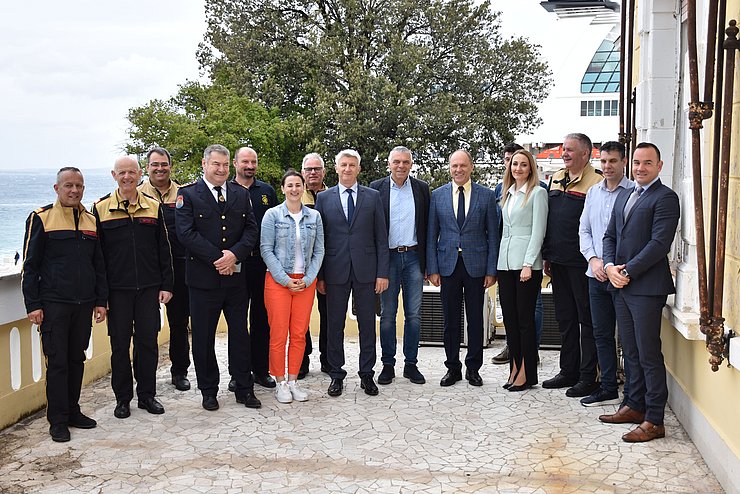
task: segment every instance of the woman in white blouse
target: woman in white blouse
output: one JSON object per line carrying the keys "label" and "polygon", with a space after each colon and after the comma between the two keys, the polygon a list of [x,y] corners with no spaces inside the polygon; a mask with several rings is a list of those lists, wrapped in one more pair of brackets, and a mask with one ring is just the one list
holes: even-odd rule
{"label": "woman in white blouse", "polygon": [[[276,397],[280,403],[289,403],[293,401],[306,401],[308,397],[306,391],[300,388],[297,379],[305,348],[305,337],[315,296],[316,278],[324,256],[323,226],[319,213],[302,205],[301,199],[305,188],[304,177],[292,168],[283,175],[281,188],[286,200],[281,204],[268,210],[263,217],[261,228],[260,251],[267,268],[265,287],[265,302],[270,328],[270,346],[269,363],[270,371],[277,382]],[[285,377],[286,345],[288,341],[287,357],[288,363],[288,378]]]}
{"label": "woman in white blouse", "polygon": [[523,391],[537,384],[537,353],[535,327],[535,306],[542,279],[542,263],[541,249],[546,230],[548,210],[547,192],[540,185],[534,157],[527,150],[519,150],[514,153],[504,177],[501,210],[503,227],[497,268],[500,300],[510,353],[510,375],[504,387],[510,391]]}

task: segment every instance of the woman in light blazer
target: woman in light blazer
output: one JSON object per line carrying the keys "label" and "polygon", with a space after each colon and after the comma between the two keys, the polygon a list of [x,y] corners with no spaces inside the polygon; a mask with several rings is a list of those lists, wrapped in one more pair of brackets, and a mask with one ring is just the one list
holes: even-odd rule
{"label": "woman in light blazer", "polygon": [[[324,240],[322,220],[318,212],[303,205],[301,201],[305,187],[304,177],[292,168],[283,175],[281,187],[286,199],[283,203],[268,210],[264,215],[261,226],[260,253],[267,267],[265,286],[265,302],[270,328],[270,342],[269,363],[270,371],[277,381],[275,394],[278,402],[306,401],[309,395],[299,387],[297,378],[305,350],[305,337],[315,296],[316,278],[324,256]],[[287,353],[288,367],[287,383],[285,378],[286,344],[290,335]]]}
{"label": "woman in light blazer", "polygon": [[497,267],[498,273],[499,295],[510,352],[510,375],[504,387],[510,391],[523,391],[537,384],[537,352],[535,328],[535,306],[542,279],[543,266],[541,248],[545,236],[548,211],[547,193],[540,185],[534,157],[527,150],[518,150],[514,154],[504,176],[501,209],[503,227]]}

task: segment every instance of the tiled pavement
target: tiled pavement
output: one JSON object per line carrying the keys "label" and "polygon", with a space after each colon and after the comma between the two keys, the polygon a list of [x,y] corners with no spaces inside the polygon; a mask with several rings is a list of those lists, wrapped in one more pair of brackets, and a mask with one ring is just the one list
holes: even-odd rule
{"label": "tiled pavement", "polygon": [[[358,346],[356,340],[346,342],[349,374],[342,397],[327,397],[328,377],[318,372],[316,358],[304,386],[311,392],[309,402],[280,405],[270,391],[258,387],[257,393],[264,407],[253,411],[235,403],[222,378],[221,409],[212,413],[201,409],[199,391],[178,392],[168,383],[169,367],[165,358],[158,372],[158,391],[167,413],[155,417],[133,406],[131,417],[122,421],[113,417],[114,400],[108,377],[83,389],[83,410],[99,422],[94,430],[73,430],[71,443],[52,443],[43,411],[0,433],[0,492],[310,492],[387,493],[406,492],[637,493],[719,493],[723,491],[670,410],[666,418],[667,438],[633,446],[620,440],[628,425],[602,425],[595,417],[616,407],[583,408],[576,399],[566,398],[563,390],[543,390],[540,386],[522,393],[510,393],[501,388],[507,373],[506,367],[489,364],[498,347],[486,350],[483,370],[484,386],[476,389],[463,381],[448,389],[438,386],[444,372],[442,348],[425,347],[420,350],[420,368],[429,382],[417,386],[400,377],[374,397],[365,396],[355,374]],[[540,382],[556,373],[557,351],[541,351]],[[225,337],[218,337],[219,360],[224,371],[226,360]],[[193,368],[189,376],[195,385]]]}

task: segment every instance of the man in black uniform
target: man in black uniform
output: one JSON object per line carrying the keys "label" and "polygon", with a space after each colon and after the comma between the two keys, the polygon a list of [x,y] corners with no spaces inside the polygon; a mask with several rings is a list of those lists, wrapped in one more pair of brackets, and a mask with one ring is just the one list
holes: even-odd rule
{"label": "man in black uniform", "polygon": [[176,237],[175,216],[176,199],[178,194],[179,184],[171,179],[172,164],[169,152],[162,147],[154,147],[147,154],[147,178],[138,187],[139,191],[159,201],[167,229],[167,233],[172,252],[174,277],[173,296],[166,305],[167,317],[170,330],[169,353],[171,364],[172,383],[179,391],[188,391],[191,386],[187,376],[190,360],[190,348],[188,336],[189,312],[189,300],[188,289],[185,283],[185,267],[186,251]]}
{"label": "man in black uniform", "polygon": [[[156,371],[158,360],[158,333],[161,327],[160,321],[159,304],[166,304],[172,296],[173,284],[172,258],[163,215],[158,201],[138,192],[137,187],[142,173],[137,161],[130,157],[120,157],[115,163],[112,175],[118,184],[117,190],[100,199],[93,208],[98,224],[109,285],[109,308],[108,329],[111,345],[111,382],[117,401],[114,416],[122,419],[130,416],[130,402],[133,398],[133,378],[137,380],[138,407],[154,414],[164,414],[164,407],[156,398]],[[133,377],[129,351],[132,338],[134,344],[133,357]]]}
{"label": "man in black uniform", "polygon": [[[266,266],[261,257],[258,241],[254,248],[243,262],[248,292],[249,320],[249,328],[253,377],[255,382],[266,388],[275,388],[276,384],[274,379],[269,374],[269,344],[270,330],[264,302],[264,293]],[[258,240],[262,219],[266,211],[278,204],[276,193],[273,187],[266,183],[255,178],[258,166],[258,157],[256,151],[249,147],[242,147],[236,150],[233,162],[236,173],[234,181],[247,189],[250,195],[252,208],[258,231]],[[233,392],[235,383],[233,379],[229,384],[229,390]]]}
{"label": "man in black uniform", "polygon": [[50,423],[50,435],[55,442],[65,442],[70,440],[69,426],[85,429],[97,427],[96,421],[84,415],[80,410],[79,401],[84,370],[85,352],[90,338],[93,312],[98,323],[105,320],[108,291],[104,263],[99,241],[95,219],[81,204],[84,188],[84,180],[79,168],[66,167],[59,170],[54,188],[58,198],[55,203],[38,209],[29,215],[26,225],[22,279],[22,288],[25,305],[30,322],[39,326],[46,363],[47,418]]}
{"label": "man in black uniform", "polygon": [[205,149],[202,163],[203,177],[194,183],[181,187],[177,198],[176,215],[177,236],[188,252],[186,268],[186,282],[190,290],[193,355],[198,385],[203,396],[202,407],[207,410],[217,410],[219,406],[216,396],[219,384],[219,370],[214,348],[216,327],[222,310],[228,325],[228,348],[230,368],[236,381],[236,401],[250,408],[259,408],[261,404],[254,394],[251,371],[250,340],[246,325],[247,289],[241,262],[248,257],[258,242],[257,230],[247,190],[241,186],[227,181],[229,174],[229,151],[223,145],[211,145]]}

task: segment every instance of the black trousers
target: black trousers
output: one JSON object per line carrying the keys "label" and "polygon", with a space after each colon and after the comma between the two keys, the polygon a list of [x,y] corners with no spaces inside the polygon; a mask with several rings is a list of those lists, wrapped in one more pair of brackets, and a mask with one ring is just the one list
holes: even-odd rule
{"label": "black trousers", "polygon": [[443,311],[444,325],[444,344],[446,356],[445,366],[450,370],[460,371],[462,367],[459,355],[460,351],[461,335],[462,303],[464,297],[467,317],[467,327],[468,345],[465,363],[467,369],[476,371],[481,368],[483,360],[483,305],[485,290],[483,286],[484,277],[472,277],[467,273],[462,256],[459,256],[453,273],[449,276],[442,276],[440,294]]}
{"label": "black trousers", "polygon": [[[161,328],[158,297],[159,293],[158,287],[124,290],[111,289],[109,295],[108,329],[111,345],[111,383],[117,401],[130,402],[133,398],[133,378],[137,380],[136,393],[139,399],[154,397],[156,393],[156,372],[158,361],[158,333]],[[129,352],[133,336],[133,377],[132,374],[132,361]]]}
{"label": "black trousers", "polygon": [[506,333],[506,338],[511,357],[510,369],[515,365],[520,371],[523,361],[527,379],[525,383],[533,385],[537,383],[537,346],[535,316],[536,303],[542,281],[542,270],[532,270],[532,277],[526,282],[520,282],[520,270],[498,270],[499,295]]}
{"label": "black trousers", "polygon": [[92,324],[93,302],[82,304],[72,304],[43,302],[44,319],[40,327],[43,352],[46,360],[46,368],[47,418],[51,425],[68,423],[69,417],[80,412],[79,401],[84,370],[85,352],[89,342]]}
{"label": "black trousers", "polygon": [[241,268],[245,270],[248,296],[249,318],[249,330],[251,345],[251,370],[257,375],[269,375],[269,344],[270,330],[264,300],[266,266],[259,255],[247,257],[242,264]]}
{"label": "black trousers", "polygon": [[236,381],[236,398],[242,398],[246,392],[253,390],[253,379],[250,371],[251,365],[250,337],[247,330],[246,319],[247,290],[245,284],[234,287],[209,289],[189,287],[192,330],[193,356],[198,386],[203,396],[216,396],[219,385],[220,375],[215,350],[215,334],[222,310],[228,326],[228,351],[229,367],[233,377]]}
{"label": "black trousers", "polygon": [[[320,294],[317,290],[317,302],[320,319],[319,334],[319,342],[320,362],[322,367],[329,367],[327,353],[327,323],[328,319],[327,314],[327,306],[326,295]],[[309,363],[309,357],[312,353],[313,349],[312,341],[309,326],[306,333],[306,345],[302,364],[302,368],[308,369]]]}
{"label": "black trousers", "polygon": [[173,258],[174,278],[174,287],[173,296],[166,306],[167,317],[170,330],[169,355],[171,362],[171,374],[186,376],[190,365],[189,322],[190,313],[189,306],[189,295],[188,288],[185,282],[185,259]]}
{"label": "black trousers", "polygon": [[359,283],[351,269],[348,282],[341,284],[326,284],[327,311],[328,315],[327,348],[328,363],[331,369],[330,374],[332,378],[344,379],[348,373],[343,369],[345,363],[344,340],[345,322],[350,291],[355,301],[359,334],[360,353],[358,373],[360,377],[373,376],[374,372],[373,368],[376,362],[375,289],[375,282]]}
{"label": "black trousers", "polygon": [[560,264],[552,263],[551,267],[554,309],[561,337],[560,368],[560,373],[571,380],[589,382],[595,381],[597,373],[597,355],[590,309],[588,280],[584,268],[567,266]]}

